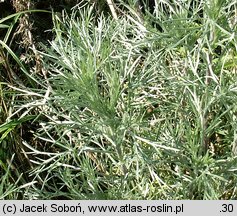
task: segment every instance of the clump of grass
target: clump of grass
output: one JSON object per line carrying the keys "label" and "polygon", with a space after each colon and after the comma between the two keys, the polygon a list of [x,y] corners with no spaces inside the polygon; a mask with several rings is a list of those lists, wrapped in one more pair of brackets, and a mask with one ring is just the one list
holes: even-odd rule
{"label": "clump of grass", "polygon": [[[233,20],[235,4],[231,1],[213,1],[207,2],[197,1],[192,5],[190,0],[179,4],[157,3],[153,14],[146,14],[143,22],[133,10],[116,20],[102,16],[95,18],[92,13],[93,7],[77,7],[70,17],[66,13],[61,17],[54,14],[54,30],[55,37],[50,48],[45,47],[45,53],[41,53],[44,57],[45,75],[41,82],[42,90],[27,89],[21,93],[33,96],[34,101],[28,101],[24,108],[36,107],[41,116],[40,127],[35,135],[39,145],[23,142],[28,149],[33,169],[31,174],[37,183],[28,188],[29,192],[42,199],[60,198],[77,199],[236,199],[236,193],[236,103],[237,95],[235,58],[236,52],[236,24]],[[154,20],[159,23],[159,30],[155,29]]]}
{"label": "clump of grass", "polygon": [[1,173],[0,184],[0,196],[1,200],[6,199],[17,199],[18,197],[19,187],[18,189],[17,184],[20,179],[20,176],[17,181],[15,181],[15,177],[12,174],[11,170],[12,162],[14,158],[14,154],[12,157],[10,161],[8,161],[9,163],[7,167],[6,164],[2,162],[2,155],[0,155],[1,159],[0,160]]}
{"label": "clump of grass", "polygon": [[[39,10],[19,12],[9,15],[0,19],[0,73],[0,103],[1,107],[0,112],[0,173],[1,177],[0,194],[1,199],[12,199],[21,198],[20,192],[20,188],[24,188],[26,187],[25,183],[30,179],[26,177],[27,173],[23,176],[22,172],[27,172],[25,167],[26,161],[25,155],[23,154],[21,142],[25,132],[21,126],[26,122],[36,117],[30,114],[31,108],[25,110],[21,107],[15,113],[13,109],[22,98],[18,93],[19,86],[22,91],[28,92],[26,86],[30,86],[30,82],[35,86],[39,84],[29,72],[27,66],[23,63],[18,55],[13,51],[12,46],[16,32],[15,31],[17,23],[22,15],[32,12],[39,12]],[[22,109],[25,112],[20,112]]]}
{"label": "clump of grass", "polygon": [[19,197],[18,194],[19,190],[17,185],[20,181],[21,175],[13,169],[14,166],[16,155],[14,152],[14,144],[18,142],[18,140],[14,140],[14,138],[18,137],[15,128],[19,125],[17,120],[13,122],[7,118],[12,114],[12,106],[14,102],[14,93],[10,89],[7,82],[12,83],[16,77],[11,65],[10,60],[7,49],[11,50],[7,44],[11,43],[10,35],[12,34],[14,26],[21,14],[13,14],[8,16],[0,19],[1,40],[0,38],[0,103],[1,107],[0,112],[0,177],[1,175],[0,184],[0,199],[15,199]]}

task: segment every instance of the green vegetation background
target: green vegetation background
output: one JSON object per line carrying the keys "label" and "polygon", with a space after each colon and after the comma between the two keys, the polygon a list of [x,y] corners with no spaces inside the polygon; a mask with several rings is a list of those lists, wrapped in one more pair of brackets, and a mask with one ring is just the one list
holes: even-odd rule
{"label": "green vegetation background", "polygon": [[0,3],[0,185],[0,199],[237,199],[237,86],[236,47],[237,4],[235,0],[135,1],[116,1],[112,4],[108,1],[38,1],[14,0]]}

